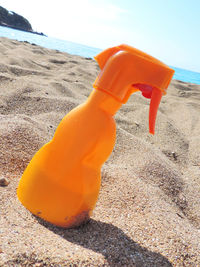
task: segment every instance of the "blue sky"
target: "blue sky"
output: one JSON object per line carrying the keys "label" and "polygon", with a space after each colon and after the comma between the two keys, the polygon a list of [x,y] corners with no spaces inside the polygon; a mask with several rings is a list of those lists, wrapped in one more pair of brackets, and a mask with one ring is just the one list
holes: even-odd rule
{"label": "blue sky", "polygon": [[59,0],[55,1],[45,0],[0,0],[0,5],[25,17],[30,21],[34,30],[43,32],[49,36],[71,41],[99,48],[105,48],[123,43],[126,43],[146,52],[170,65],[195,71],[200,72],[200,0],[96,0]]}

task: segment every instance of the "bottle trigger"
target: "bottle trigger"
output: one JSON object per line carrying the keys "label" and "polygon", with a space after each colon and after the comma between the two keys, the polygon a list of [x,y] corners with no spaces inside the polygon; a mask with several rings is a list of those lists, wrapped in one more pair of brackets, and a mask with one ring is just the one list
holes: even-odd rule
{"label": "bottle trigger", "polygon": [[161,90],[156,88],[155,86],[152,91],[151,99],[150,103],[149,112],[149,132],[154,135],[155,131],[155,125],[158,108],[162,97],[162,92]]}

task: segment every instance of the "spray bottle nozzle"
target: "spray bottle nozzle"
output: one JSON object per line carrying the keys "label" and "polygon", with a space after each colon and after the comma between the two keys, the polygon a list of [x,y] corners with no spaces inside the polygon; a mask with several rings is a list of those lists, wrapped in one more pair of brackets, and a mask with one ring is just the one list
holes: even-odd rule
{"label": "spray bottle nozzle", "polygon": [[139,50],[124,44],[119,46],[113,47],[105,50],[96,56],[95,58],[99,64],[101,71],[96,80],[93,86],[97,89],[106,92],[122,103],[126,103],[131,94],[137,91],[141,91],[143,96],[150,99],[149,120],[149,132],[154,135],[155,124],[157,111],[163,94],[166,94],[166,90],[174,74],[174,70],[155,58]]}

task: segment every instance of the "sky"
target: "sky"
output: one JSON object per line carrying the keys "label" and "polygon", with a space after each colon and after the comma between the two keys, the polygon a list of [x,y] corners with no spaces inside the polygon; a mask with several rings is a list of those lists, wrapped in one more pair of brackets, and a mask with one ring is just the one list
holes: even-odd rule
{"label": "sky", "polygon": [[165,63],[172,66],[200,72],[200,0],[96,0],[58,0],[54,1],[46,0],[0,0],[0,5],[9,10],[17,13],[28,19],[32,26],[33,30],[44,33],[49,36],[90,46],[103,49],[125,43],[135,47],[156,57]]}

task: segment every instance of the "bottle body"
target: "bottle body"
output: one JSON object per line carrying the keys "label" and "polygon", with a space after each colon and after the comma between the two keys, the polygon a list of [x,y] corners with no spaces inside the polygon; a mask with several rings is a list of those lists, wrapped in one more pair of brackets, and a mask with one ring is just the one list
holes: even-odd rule
{"label": "bottle body", "polygon": [[116,127],[113,115],[107,109],[108,104],[104,105],[108,97],[105,93],[95,90],[87,101],[70,112],[65,116],[59,125],[52,140],[41,148],[35,155],[29,164],[21,178],[17,191],[18,197],[24,206],[34,214],[58,226],[65,227],[71,227],[79,225],[88,219],[95,206],[99,192],[101,180],[101,166],[106,161],[113,149],[115,143]]}

